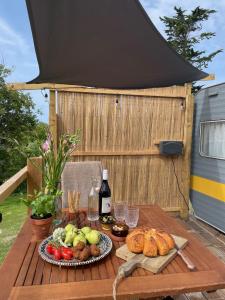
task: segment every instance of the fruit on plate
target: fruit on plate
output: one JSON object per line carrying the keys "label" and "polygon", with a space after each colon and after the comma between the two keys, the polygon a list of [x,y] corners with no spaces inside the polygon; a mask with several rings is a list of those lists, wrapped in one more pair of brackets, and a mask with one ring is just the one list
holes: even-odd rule
{"label": "fruit on plate", "polygon": [[86,261],[90,256],[91,255],[90,246],[85,246],[85,248],[80,252],[79,259],[81,261]]}
{"label": "fruit on plate", "polygon": [[129,250],[130,251],[134,253],[142,253],[146,256],[151,257],[155,257],[159,255],[165,255],[169,253],[169,251],[175,247],[175,243],[173,237],[169,234],[164,231],[160,230],[152,229],[134,229],[126,238],[126,243]]}
{"label": "fruit on plate", "polygon": [[92,244],[98,244],[100,240],[100,232],[96,230],[91,230],[90,232],[85,235],[87,236],[85,236],[89,243]]}
{"label": "fruit on plate", "polygon": [[77,232],[78,230],[78,228],[74,225],[70,223],[68,223],[65,228],[66,233],[67,232],[72,230],[73,231]]}
{"label": "fruit on plate", "polygon": [[96,257],[100,255],[100,251],[99,247],[94,244],[93,243],[90,247],[90,251],[92,256]]}
{"label": "fruit on plate", "polygon": [[74,241],[75,236],[77,236],[77,233],[73,228],[71,229],[68,231],[67,231],[64,243],[69,246],[73,244],[73,239]]}
{"label": "fruit on plate", "polygon": [[83,242],[85,245],[87,242],[87,241],[85,237],[81,234],[79,234],[75,236],[73,242],[73,247],[75,247],[79,242]]}
{"label": "fruit on plate", "polygon": [[80,229],[76,228],[73,224],[69,224],[64,228],[59,228],[55,229],[53,233],[53,237],[52,241],[47,244],[46,249],[47,253],[53,256],[55,260],[62,260],[60,259],[66,260],[77,259],[81,261],[85,261],[91,256],[98,257],[101,253],[100,248],[96,245],[99,243],[101,234],[100,232],[87,226]]}
{"label": "fruit on plate", "polygon": [[59,249],[55,249],[54,252],[54,258],[57,260],[61,260],[62,256],[61,250]]}
{"label": "fruit on plate", "polygon": [[76,250],[82,251],[84,248],[86,244],[83,242],[81,241],[80,240],[74,248]]}
{"label": "fruit on plate", "polygon": [[50,242],[46,247],[46,252],[47,250],[48,254],[54,254],[54,248],[52,244]]}
{"label": "fruit on plate", "polygon": [[73,256],[75,259],[79,259],[81,251],[81,250],[76,249],[74,248],[73,252]]}
{"label": "fruit on plate", "polygon": [[90,233],[92,229],[90,227],[86,226],[82,228],[81,227],[81,232],[85,235],[89,233],[89,231]]}
{"label": "fruit on plate", "polygon": [[67,260],[71,260],[73,257],[73,251],[71,249],[63,247],[61,247],[61,254],[63,259]]}

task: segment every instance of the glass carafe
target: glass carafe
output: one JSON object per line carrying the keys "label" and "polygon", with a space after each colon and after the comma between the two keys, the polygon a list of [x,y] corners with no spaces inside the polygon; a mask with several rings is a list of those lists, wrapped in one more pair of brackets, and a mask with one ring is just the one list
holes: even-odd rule
{"label": "glass carafe", "polygon": [[98,185],[98,181],[97,179],[93,179],[92,182],[92,187],[88,197],[88,210],[87,217],[89,221],[97,221],[99,218],[99,204]]}

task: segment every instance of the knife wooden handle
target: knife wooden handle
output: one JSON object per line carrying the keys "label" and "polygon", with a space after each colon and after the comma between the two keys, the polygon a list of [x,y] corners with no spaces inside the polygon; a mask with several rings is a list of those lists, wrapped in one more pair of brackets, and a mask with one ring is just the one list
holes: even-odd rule
{"label": "knife wooden handle", "polygon": [[185,263],[187,265],[188,269],[192,271],[195,270],[196,267],[195,266],[188,256],[185,254],[180,250],[177,251],[177,252]]}

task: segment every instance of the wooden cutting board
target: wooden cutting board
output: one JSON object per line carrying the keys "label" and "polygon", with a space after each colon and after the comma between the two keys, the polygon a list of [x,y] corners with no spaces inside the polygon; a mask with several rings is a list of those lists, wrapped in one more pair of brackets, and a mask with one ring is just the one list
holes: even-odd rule
{"label": "wooden cutting board", "polygon": [[[176,249],[172,249],[167,255],[163,256],[154,257],[154,258],[147,257],[142,254],[135,254],[129,251],[126,244],[124,244],[124,245],[116,250],[116,256],[120,258],[130,262],[130,269],[131,267],[136,265],[136,267],[141,267],[145,269],[154,273],[160,273],[173,259],[176,255],[177,251]],[[181,237],[173,235],[175,242],[179,249],[183,249],[187,244],[188,243],[187,239],[185,239]]]}

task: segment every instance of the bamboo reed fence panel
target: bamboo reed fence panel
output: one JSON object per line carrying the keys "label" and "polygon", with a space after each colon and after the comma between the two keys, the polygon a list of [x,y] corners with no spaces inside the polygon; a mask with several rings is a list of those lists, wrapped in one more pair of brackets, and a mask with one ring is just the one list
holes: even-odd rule
{"label": "bamboo reed fence panel", "polygon": [[[81,128],[81,143],[79,147],[79,153],[102,152],[102,155],[81,155],[72,157],[75,161],[90,160],[100,160],[105,168],[109,168],[110,180],[110,185],[112,189],[113,201],[126,201],[133,204],[157,204],[168,210],[180,210],[182,200],[180,196],[175,177],[173,173],[172,163],[171,159],[157,155],[158,147],[156,144],[161,140],[176,140],[183,141],[184,135],[184,129],[185,113],[184,106],[185,98],[181,97],[136,96],[126,95],[98,94],[75,92],[65,92],[59,91],[57,97],[58,135],[64,133],[73,133],[77,128]],[[175,159],[176,173],[181,180],[180,185],[183,189],[182,171],[183,157]],[[138,151],[147,152],[151,150],[154,155],[116,155],[127,151]],[[107,153],[110,155],[103,155]]]}

